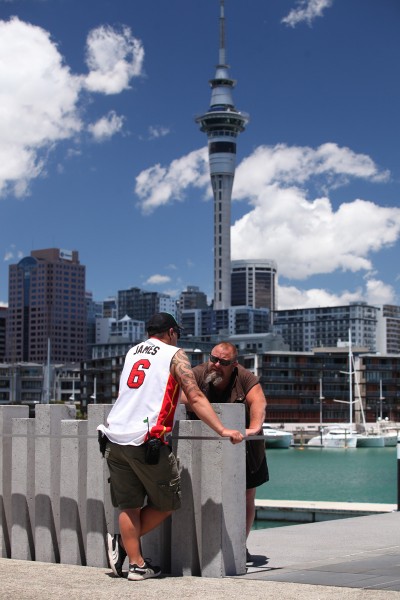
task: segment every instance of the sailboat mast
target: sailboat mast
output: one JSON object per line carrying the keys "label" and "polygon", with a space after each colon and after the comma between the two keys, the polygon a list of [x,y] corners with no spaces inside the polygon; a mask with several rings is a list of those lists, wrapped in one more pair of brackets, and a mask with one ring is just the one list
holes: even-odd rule
{"label": "sailboat mast", "polygon": [[352,365],[352,360],[351,337],[351,331],[349,328],[349,405],[350,427],[350,431],[352,430],[353,412],[353,384],[352,386],[353,381],[352,374],[353,376]]}

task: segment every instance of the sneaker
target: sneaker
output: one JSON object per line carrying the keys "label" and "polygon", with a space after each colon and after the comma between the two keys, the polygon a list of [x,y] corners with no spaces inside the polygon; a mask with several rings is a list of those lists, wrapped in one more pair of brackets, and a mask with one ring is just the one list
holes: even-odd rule
{"label": "sneaker", "polygon": [[160,567],[156,566],[152,566],[149,560],[146,560],[141,568],[135,564],[129,564],[128,580],[145,580],[143,579],[158,577],[161,573]]}
{"label": "sneaker", "polygon": [[246,564],[251,563],[253,562],[252,557],[247,548],[246,546]]}
{"label": "sneaker", "polygon": [[107,549],[109,565],[113,572],[116,576],[123,577],[122,568],[127,554],[121,543],[121,537],[119,533],[114,536],[108,533],[107,536]]}

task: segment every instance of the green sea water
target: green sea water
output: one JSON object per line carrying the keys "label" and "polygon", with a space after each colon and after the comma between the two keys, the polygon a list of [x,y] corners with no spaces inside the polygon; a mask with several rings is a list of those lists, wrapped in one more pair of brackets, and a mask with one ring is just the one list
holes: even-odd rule
{"label": "green sea water", "polygon": [[288,449],[267,449],[267,459],[270,477],[270,481],[257,488],[256,498],[261,499],[349,502],[384,503],[397,504],[397,453],[395,447],[386,448],[329,449],[292,447]]}

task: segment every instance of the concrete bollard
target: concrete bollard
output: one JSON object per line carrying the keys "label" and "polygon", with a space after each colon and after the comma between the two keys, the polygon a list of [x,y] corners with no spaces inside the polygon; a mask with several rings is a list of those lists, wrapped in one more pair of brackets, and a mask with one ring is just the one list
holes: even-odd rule
{"label": "concrete bollard", "polygon": [[[229,440],[218,439],[214,441],[189,439],[194,437],[217,436],[212,430],[200,421],[179,421],[175,426],[173,435],[175,451],[179,461],[181,472],[182,498],[182,509],[172,515],[171,552],[171,574],[176,575],[194,575],[208,577],[220,577],[246,573],[245,498],[245,444],[232,445]],[[214,409],[226,427],[244,431],[244,406],[236,404],[214,404]]]}
{"label": "concrete bollard", "polygon": [[[164,573],[171,573],[171,530],[172,520],[170,516],[158,527],[144,536],[141,541],[142,547],[142,552],[145,557],[151,557],[152,562],[160,567]],[[186,407],[180,403],[177,407],[175,414],[175,421],[186,419]]]}
{"label": "concrete bollard", "polygon": [[35,536],[36,561],[55,563],[60,561],[59,541],[60,537],[60,458],[61,436],[61,420],[70,418],[68,408],[64,405],[38,404],[35,410]]}
{"label": "concrete bollard", "polygon": [[34,515],[35,506],[35,420],[28,418],[13,418],[12,423],[12,443],[13,465],[11,477],[12,495],[12,526],[11,549],[11,558],[15,559],[35,561],[34,537],[35,521]]}
{"label": "concrete bollard", "polygon": [[86,558],[88,566],[103,567],[107,566],[106,543],[106,536],[107,530],[111,533],[118,532],[118,511],[112,506],[108,481],[109,473],[106,461],[100,454],[97,438],[97,426],[102,423],[106,424],[108,415],[113,405],[107,404],[94,404],[88,406],[88,441],[87,458],[88,462],[87,475],[87,548]]}
{"label": "concrete bollard", "polygon": [[61,459],[60,482],[60,563],[65,564],[86,565],[86,518],[87,458],[87,421],[74,421],[62,420],[61,425]]}
{"label": "concrete bollard", "polygon": [[28,406],[0,406],[0,435],[1,439],[0,450],[0,558],[11,558],[11,525],[12,521],[11,506],[11,483],[12,461],[12,418],[23,418],[29,416],[29,410]]}

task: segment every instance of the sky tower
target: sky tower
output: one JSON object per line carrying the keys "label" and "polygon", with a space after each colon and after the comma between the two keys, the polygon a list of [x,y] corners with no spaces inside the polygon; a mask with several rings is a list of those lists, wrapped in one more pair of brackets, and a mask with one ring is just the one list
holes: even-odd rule
{"label": "sky tower", "polygon": [[228,308],[231,304],[231,256],[230,239],[231,217],[231,198],[236,162],[236,136],[244,130],[249,116],[236,110],[233,103],[232,92],[236,82],[230,78],[225,56],[225,29],[224,0],[220,0],[219,61],[214,79],[209,80],[212,89],[210,107],[206,113],[196,118],[201,130],[207,134],[208,142],[210,173],[214,199],[214,309]]}

